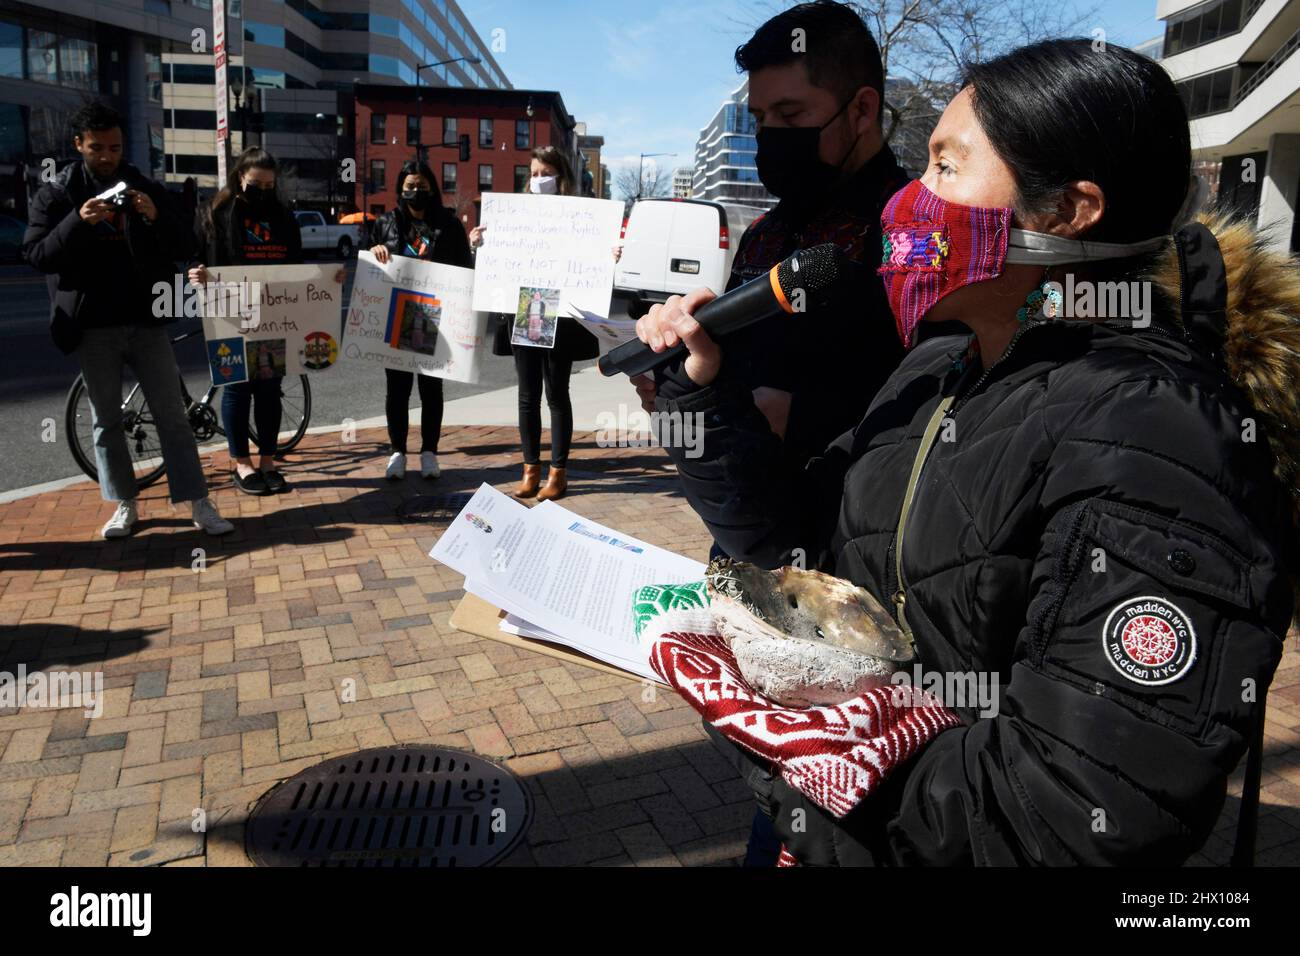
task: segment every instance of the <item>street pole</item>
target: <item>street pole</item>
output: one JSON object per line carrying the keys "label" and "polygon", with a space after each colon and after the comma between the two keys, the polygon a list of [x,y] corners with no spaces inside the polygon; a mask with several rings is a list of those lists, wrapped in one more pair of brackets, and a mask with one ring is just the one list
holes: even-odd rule
{"label": "street pole", "polygon": [[226,21],[225,0],[212,0],[215,97],[217,161],[217,190],[224,188],[226,181],[230,155],[228,113]]}
{"label": "street pole", "polygon": [[670,156],[674,157],[678,154],[672,153],[656,153],[650,154],[640,153],[638,169],[638,187],[636,196],[636,200],[642,199],[643,183],[643,162],[645,158],[649,158]]}

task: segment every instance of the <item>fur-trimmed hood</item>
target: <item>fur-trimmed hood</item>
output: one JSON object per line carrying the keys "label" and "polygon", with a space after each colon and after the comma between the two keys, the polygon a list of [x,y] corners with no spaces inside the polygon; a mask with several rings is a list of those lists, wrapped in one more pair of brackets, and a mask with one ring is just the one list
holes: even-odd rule
{"label": "fur-trimmed hood", "polygon": [[[1197,219],[1211,231],[1218,243],[1226,272],[1226,321],[1221,349],[1222,361],[1232,381],[1242,389],[1261,418],[1260,431],[1266,435],[1275,458],[1275,474],[1290,494],[1292,521],[1300,530],[1300,371],[1300,263],[1289,256],[1268,248],[1265,239],[1249,223],[1217,214],[1203,214]],[[1180,305],[1184,277],[1176,250],[1172,248],[1164,252],[1151,276],[1182,320]]]}

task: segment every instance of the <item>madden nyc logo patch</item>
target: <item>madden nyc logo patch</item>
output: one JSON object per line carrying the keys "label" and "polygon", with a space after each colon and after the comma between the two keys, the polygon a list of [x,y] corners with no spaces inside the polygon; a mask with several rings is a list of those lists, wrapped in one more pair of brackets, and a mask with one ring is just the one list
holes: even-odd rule
{"label": "madden nyc logo patch", "polygon": [[1127,678],[1137,683],[1149,686],[1168,684],[1184,676],[1192,666],[1196,653],[1195,633],[1190,620],[1178,607],[1162,597],[1144,596],[1122,601],[1109,614],[1104,624],[1102,638],[1105,655],[1112,665]]}

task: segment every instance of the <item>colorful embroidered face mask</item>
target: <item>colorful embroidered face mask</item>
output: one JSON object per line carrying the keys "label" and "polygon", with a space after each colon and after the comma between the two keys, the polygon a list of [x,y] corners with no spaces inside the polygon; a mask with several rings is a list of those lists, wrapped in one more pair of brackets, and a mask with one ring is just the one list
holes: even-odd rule
{"label": "colorful embroidered face mask", "polygon": [[882,276],[901,341],[910,349],[917,324],[942,298],[967,285],[992,279],[1000,275],[1006,261],[1012,209],[975,207],[945,202],[915,179],[891,198],[882,213],[883,257],[878,273]]}
{"label": "colorful embroidered face mask", "polygon": [[1157,251],[1167,243],[1169,236],[1158,236],[1132,243],[1112,243],[1073,239],[1011,227],[1013,212],[1010,207],[974,207],[944,201],[916,179],[893,196],[881,214],[883,257],[878,273],[882,276],[901,341],[910,349],[917,324],[944,297],[965,286],[997,278],[1007,264],[1028,264],[1044,266],[1122,258]]}

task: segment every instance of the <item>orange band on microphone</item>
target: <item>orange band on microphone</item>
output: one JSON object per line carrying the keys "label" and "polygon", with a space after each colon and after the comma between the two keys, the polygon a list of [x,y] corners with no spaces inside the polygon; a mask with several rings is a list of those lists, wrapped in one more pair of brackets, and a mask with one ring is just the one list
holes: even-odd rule
{"label": "orange band on microphone", "polygon": [[779,267],[773,267],[769,272],[769,279],[771,287],[776,298],[782,309],[788,313],[793,314],[794,309],[787,299],[779,283],[777,273]]}

